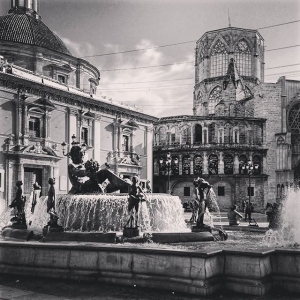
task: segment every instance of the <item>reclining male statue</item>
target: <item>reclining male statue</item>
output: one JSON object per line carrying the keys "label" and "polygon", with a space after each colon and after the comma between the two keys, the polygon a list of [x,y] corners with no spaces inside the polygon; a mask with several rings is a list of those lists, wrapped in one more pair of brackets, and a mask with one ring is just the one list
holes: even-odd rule
{"label": "reclining male statue", "polygon": [[[106,192],[109,193],[114,192],[119,190],[122,188],[131,186],[131,185],[116,175],[106,167],[105,169],[100,169],[100,166],[98,162],[91,159],[85,162],[83,160],[85,152],[80,145],[74,145],[71,149],[68,155],[71,159],[73,163],[68,165],[68,171],[69,179],[72,185],[72,187],[68,194],[102,193]],[[103,183],[107,184],[105,183],[109,182],[104,189]]]}

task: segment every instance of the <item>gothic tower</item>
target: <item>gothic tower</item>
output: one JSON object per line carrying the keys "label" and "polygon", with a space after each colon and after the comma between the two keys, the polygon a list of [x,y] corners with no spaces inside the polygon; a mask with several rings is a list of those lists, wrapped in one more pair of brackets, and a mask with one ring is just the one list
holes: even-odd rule
{"label": "gothic tower", "polygon": [[[236,116],[236,105],[241,101],[251,99],[253,92],[253,88],[264,81],[264,41],[261,35],[255,30],[228,27],[228,28],[207,32],[196,42],[195,59],[195,81],[193,107],[193,114],[199,116],[212,116],[216,115],[227,116]],[[232,67],[228,66],[232,60]]]}

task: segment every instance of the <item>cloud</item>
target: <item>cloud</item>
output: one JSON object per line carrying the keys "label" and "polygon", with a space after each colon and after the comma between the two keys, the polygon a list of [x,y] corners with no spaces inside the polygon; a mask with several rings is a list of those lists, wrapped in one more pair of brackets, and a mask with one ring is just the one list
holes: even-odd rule
{"label": "cloud", "polygon": [[94,54],[95,52],[94,46],[91,44],[87,42],[83,43],[77,43],[67,38],[64,38],[60,37],[67,47],[72,54],[73,56],[81,58],[80,57],[90,56]]}
{"label": "cloud", "polygon": [[[114,55],[103,57],[95,64],[99,69],[101,73],[101,80],[98,89],[98,93],[113,99],[113,101],[126,103],[131,106],[136,105],[145,113],[159,117],[166,116],[186,114],[192,115],[194,75],[194,63],[176,64],[171,61],[172,57],[166,56],[162,50],[158,48],[152,49],[156,46],[148,40],[143,39],[136,45],[136,49],[153,48],[132,53]],[[107,44],[105,53],[125,51],[121,46],[117,45]],[[194,60],[194,54],[190,52],[184,54],[178,63]],[[148,66],[163,65],[166,64],[174,64],[169,66],[163,67],[144,68],[132,69],[143,66]],[[183,78],[192,78],[185,80],[177,80]],[[120,71],[108,71],[106,70],[116,70]]]}

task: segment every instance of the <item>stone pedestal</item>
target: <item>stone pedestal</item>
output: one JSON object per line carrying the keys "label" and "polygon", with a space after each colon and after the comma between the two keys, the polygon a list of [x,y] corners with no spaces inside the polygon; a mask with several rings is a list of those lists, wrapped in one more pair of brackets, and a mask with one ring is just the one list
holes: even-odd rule
{"label": "stone pedestal", "polygon": [[123,237],[128,237],[128,238],[140,236],[140,229],[136,227],[137,228],[124,228],[123,231]]}
{"label": "stone pedestal", "polygon": [[[1,235],[5,238],[9,238],[13,239],[29,241],[31,239],[32,239],[34,234],[33,231],[25,229],[19,229],[13,228],[10,226],[8,227],[7,227],[2,230]],[[19,226],[21,226],[20,224]]]}
{"label": "stone pedestal", "polygon": [[10,228],[15,229],[26,230],[27,229],[27,225],[25,224],[13,224],[9,226]]}
{"label": "stone pedestal", "polygon": [[192,232],[210,232],[210,233],[212,232],[211,227],[207,225],[202,225],[204,226],[192,226]]}

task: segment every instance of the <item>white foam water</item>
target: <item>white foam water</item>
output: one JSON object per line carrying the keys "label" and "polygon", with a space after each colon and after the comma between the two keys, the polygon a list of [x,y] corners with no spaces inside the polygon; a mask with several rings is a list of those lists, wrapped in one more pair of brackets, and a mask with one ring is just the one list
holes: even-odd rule
{"label": "white foam water", "polygon": [[286,198],[282,203],[282,209],[279,216],[279,225],[278,229],[269,229],[266,233],[264,240],[265,244],[270,247],[283,246],[300,246],[300,220],[299,216],[300,208],[300,190],[289,189]]}
{"label": "white foam water", "polygon": [[[129,217],[128,208],[128,195],[106,194],[107,195],[94,194],[92,195],[57,195],[56,200],[56,208],[59,218],[58,223],[67,231],[97,232],[122,231]],[[189,231],[185,221],[181,201],[177,196],[173,196],[166,194],[147,194],[147,200],[140,203],[139,214],[139,223],[142,231],[171,232],[180,232]],[[49,220],[49,215],[47,212],[47,197],[42,197],[38,199],[33,214],[31,210],[32,194],[25,205],[25,212],[28,228],[35,231],[41,231]],[[0,229],[8,225],[11,217],[11,209],[7,209],[0,217]]]}

